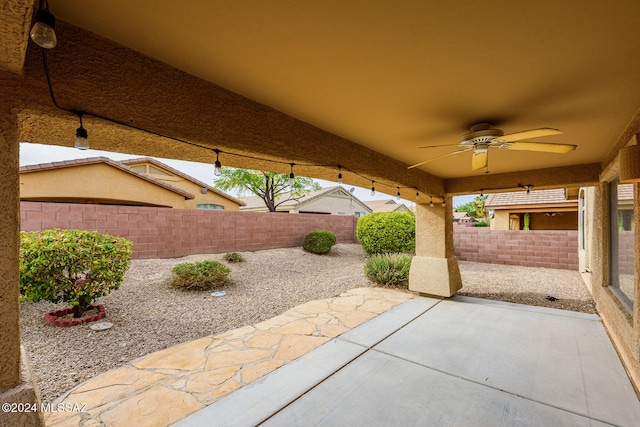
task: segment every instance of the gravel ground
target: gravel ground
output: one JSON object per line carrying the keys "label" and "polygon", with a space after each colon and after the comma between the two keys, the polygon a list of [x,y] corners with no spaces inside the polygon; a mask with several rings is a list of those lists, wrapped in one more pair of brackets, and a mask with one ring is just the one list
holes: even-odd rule
{"label": "gravel ground", "polygon": [[[196,255],[175,259],[133,260],[120,289],[97,301],[107,307],[107,318],[114,326],[106,331],[94,332],[86,325],[68,328],[56,327],[43,323],[43,313],[65,306],[48,303],[22,303],[21,334],[44,402],[51,402],[78,384],[103,372],[122,365],[131,360],[180,343],[269,319],[295,306],[311,300],[333,297],[347,290],[369,285],[362,268],[366,257],[358,244],[337,244],[328,255],[320,256],[307,253],[300,248],[290,248],[241,253],[246,261],[230,265],[232,271],[224,288],[228,295],[220,298],[210,297],[210,291],[188,292],[174,289],[170,286],[171,270],[178,263],[214,259],[222,262],[222,254]],[[472,296],[593,313],[595,304],[581,281],[578,273],[570,271],[460,262],[464,286],[462,294]],[[554,296],[559,301],[548,301],[547,296]]]}

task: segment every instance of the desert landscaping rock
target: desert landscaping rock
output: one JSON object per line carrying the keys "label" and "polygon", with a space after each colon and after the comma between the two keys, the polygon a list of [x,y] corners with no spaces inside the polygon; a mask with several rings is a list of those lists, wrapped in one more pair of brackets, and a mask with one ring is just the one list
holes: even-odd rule
{"label": "desert landscaping rock", "polygon": [[[65,308],[63,304],[21,302],[21,337],[28,354],[44,402],[51,402],[79,384],[108,370],[120,367],[152,352],[225,332],[244,334],[249,331],[261,331],[283,321],[277,317],[293,307],[312,301],[307,308],[312,309],[314,304],[327,304],[316,300],[336,297],[348,290],[370,286],[362,270],[366,257],[359,244],[338,244],[326,255],[309,254],[299,247],[241,253],[246,262],[229,264],[223,260],[223,254],[196,255],[175,259],[133,260],[122,287],[96,302],[107,308],[107,321],[114,325],[109,330],[93,331],[88,325],[60,328],[42,322],[44,312]],[[459,262],[464,285],[460,294],[591,313],[595,312],[595,304],[576,271]],[[171,270],[177,263],[216,260],[229,265],[232,270],[223,289],[227,294],[223,297],[211,298],[211,291],[183,291],[171,287]],[[342,333],[344,328],[337,324],[323,324],[324,319],[313,319],[326,337],[302,336],[306,339],[318,341]],[[335,301],[332,307],[338,314],[361,302],[357,294]],[[366,320],[363,312],[352,314],[345,311],[341,322],[346,325]],[[299,322],[295,325],[305,331],[311,328],[305,323]],[[548,294],[557,297],[557,301],[546,300]],[[378,311],[378,307],[370,307],[366,313]]]}

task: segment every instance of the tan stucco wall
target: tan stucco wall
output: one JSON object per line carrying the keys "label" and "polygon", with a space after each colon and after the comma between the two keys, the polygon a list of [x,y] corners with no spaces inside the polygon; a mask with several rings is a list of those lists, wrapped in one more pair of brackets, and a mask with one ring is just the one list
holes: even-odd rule
{"label": "tan stucco wall", "polygon": [[[225,210],[239,210],[240,205],[231,200],[216,193],[208,189],[204,195],[201,191],[203,187],[180,176],[175,175],[170,171],[162,169],[168,175],[163,175],[151,173],[148,174],[156,179],[183,190],[195,196],[194,199],[186,199],[183,207],[189,209],[196,209],[197,205],[203,203],[223,205]],[[134,164],[137,165],[148,165],[161,170],[159,166],[144,162]],[[133,167],[133,164],[128,165]]]}
{"label": "tan stucco wall", "polygon": [[[19,157],[18,128],[15,114],[3,106],[0,110],[0,170],[0,377],[0,404],[40,404],[40,398],[37,386],[30,371],[28,359],[21,348],[20,341],[19,274],[19,232],[20,228],[19,189]],[[0,427],[27,426],[44,426],[43,415],[39,412],[14,413],[2,411],[0,415]]]}
{"label": "tan stucco wall", "polygon": [[[532,209],[525,211],[530,213],[530,230],[578,230],[577,217],[577,211],[574,209],[559,208],[551,210],[557,214],[553,216],[546,215],[549,210],[538,210]],[[523,210],[495,210],[494,217],[491,221],[491,228],[497,230],[509,230],[510,219],[510,215],[522,215]],[[520,226],[521,228],[523,223],[521,219]]]}
{"label": "tan stucco wall", "polygon": [[19,196],[18,191],[19,145],[17,139],[17,129],[16,116],[2,108],[0,112],[0,175],[0,304],[0,366],[0,391],[18,384],[20,376],[19,299]]}
{"label": "tan stucco wall", "polygon": [[41,201],[52,200],[77,201],[82,203],[91,202],[127,204],[171,207],[178,208],[185,208],[185,197],[154,184],[136,177],[121,170],[105,164],[94,164],[24,173],[20,173],[20,195],[23,200],[37,200]]}
{"label": "tan stucco wall", "polygon": [[510,212],[506,210],[494,210],[494,216],[491,220],[490,225],[491,229],[500,230],[509,230],[509,218]]}
{"label": "tan stucco wall", "polygon": [[[601,182],[599,186],[587,192],[590,199],[587,204],[588,210],[587,214],[593,221],[592,233],[588,240],[591,271],[590,280],[593,295],[597,309],[637,389],[640,389],[640,278],[638,273],[640,269],[640,237],[635,232],[635,257],[634,268],[635,292],[633,312],[629,312],[609,288],[610,279],[609,266],[610,241],[609,220],[609,196],[608,183],[619,175],[616,157],[612,162],[608,164],[601,176]],[[635,231],[640,224],[640,218],[638,214],[640,206],[640,195],[638,184],[634,184]],[[583,272],[583,277],[588,274]]]}

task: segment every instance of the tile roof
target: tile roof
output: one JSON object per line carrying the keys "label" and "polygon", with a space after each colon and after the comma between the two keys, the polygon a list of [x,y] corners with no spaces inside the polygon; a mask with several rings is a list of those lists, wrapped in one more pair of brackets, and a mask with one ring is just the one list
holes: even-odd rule
{"label": "tile roof", "polygon": [[[398,203],[391,199],[385,199],[383,200],[376,200],[366,201],[365,204],[374,212],[392,212],[398,210],[410,210],[402,203]],[[402,209],[403,205],[405,209]]]}
{"label": "tile roof", "polygon": [[133,164],[150,163],[155,165],[198,185],[199,186],[215,193],[242,206],[245,206],[245,202],[219,190],[216,189],[210,185],[196,179],[174,168],[151,157],[142,157],[138,158],[130,159],[120,161],[120,163],[127,165]]}
{"label": "tile roof", "polygon": [[549,190],[531,190],[529,194],[525,191],[490,194],[485,203],[485,207],[494,209],[500,207],[529,205],[552,204],[577,204],[577,199],[573,200],[567,200],[564,189],[553,189]]}
{"label": "tile roof", "polygon": [[120,162],[105,157],[95,157],[38,164],[32,165],[28,165],[20,167],[20,173],[28,173],[65,168],[89,165],[102,163],[118,169],[161,187],[173,192],[181,195],[188,199],[195,199],[194,195],[188,192],[147,175],[143,174]]}

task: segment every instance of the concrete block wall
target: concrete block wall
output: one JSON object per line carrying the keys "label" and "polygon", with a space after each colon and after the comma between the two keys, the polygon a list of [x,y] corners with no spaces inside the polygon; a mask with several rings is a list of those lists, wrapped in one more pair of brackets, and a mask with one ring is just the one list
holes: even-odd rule
{"label": "concrete block wall", "polygon": [[124,237],[134,242],[132,258],[169,258],[202,253],[219,253],[237,251],[246,251],[301,246],[305,234],[320,229],[327,229],[336,234],[338,243],[350,243],[357,242],[355,235],[356,216],[224,211],[215,211],[108,205],[30,202],[21,202],[21,231],[32,231],[53,228],[92,230]]}
{"label": "concrete block wall", "polygon": [[459,260],[499,264],[504,264],[561,269],[578,270],[578,232],[574,230],[536,230],[526,231],[492,230],[487,227],[470,227],[454,225],[455,255]]}

